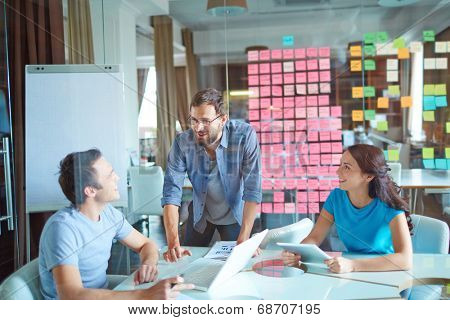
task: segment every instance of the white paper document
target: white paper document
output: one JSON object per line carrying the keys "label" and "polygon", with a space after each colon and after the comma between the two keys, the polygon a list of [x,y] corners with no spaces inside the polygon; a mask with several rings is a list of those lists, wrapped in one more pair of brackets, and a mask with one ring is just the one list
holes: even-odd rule
{"label": "white paper document", "polygon": [[204,257],[205,258],[213,259],[226,260],[230,255],[232,251],[236,245],[236,241],[217,241],[209,251]]}

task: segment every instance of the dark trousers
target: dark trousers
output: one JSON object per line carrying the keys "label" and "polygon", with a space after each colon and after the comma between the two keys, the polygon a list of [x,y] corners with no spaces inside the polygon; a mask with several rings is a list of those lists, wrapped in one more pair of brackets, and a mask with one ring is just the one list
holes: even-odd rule
{"label": "dark trousers", "polygon": [[191,201],[188,209],[189,213],[188,220],[186,221],[184,239],[182,245],[185,246],[197,246],[204,247],[208,246],[213,236],[216,229],[219,231],[220,237],[222,241],[234,241],[238,238],[240,231],[240,225],[237,223],[229,225],[216,225],[206,221],[207,225],[203,233],[201,233],[195,230],[193,224],[193,205]]}

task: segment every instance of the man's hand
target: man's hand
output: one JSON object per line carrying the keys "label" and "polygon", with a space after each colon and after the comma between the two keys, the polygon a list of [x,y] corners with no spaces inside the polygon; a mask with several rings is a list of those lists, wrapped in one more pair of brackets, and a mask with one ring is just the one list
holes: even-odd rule
{"label": "man's hand", "polygon": [[187,255],[188,256],[192,256],[192,253],[188,250],[182,247],[178,244],[172,246],[169,245],[167,250],[163,255],[164,260],[168,262],[176,262],[183,257]]}
{"label": "man's hand", "polygon": [[137,285],[147,282],[150,282],[156,280],[158,274],[158,270],[156,264],[142,264],[135,274],[134,279],[134,284]]}
{"label": "man's hand", "polygon": [[175,300],[181,290],[190,290],[196,287],[192,284],[184,284],[184,278],[177,276],[179,277],[174,277],[162,280],[152,287],[145,290],[145,294],[144,298],[152,300]]}
{"label": "man's hand", "polygon": [[298,254],[293,253],[285,250],[284,249],[281,255],[281,260],[282,260],[284,265],[286,266],[293,267],[298,267],[300,263],[301,256]]}
{"label": "man's hand", "polygon": [[344,273],[353,272],[354,270],[354,263],[352,260],[341,257],[338,257],[323,261],[328,266],[329,270],[335,273]]}

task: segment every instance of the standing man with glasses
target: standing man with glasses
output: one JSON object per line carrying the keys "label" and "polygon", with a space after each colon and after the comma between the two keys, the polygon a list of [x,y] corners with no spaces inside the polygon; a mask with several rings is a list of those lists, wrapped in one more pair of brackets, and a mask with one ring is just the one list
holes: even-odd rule
{"label": "standing man with glasses", "polygon": [[186,255],[191,255],[190,251],[181,246],[178,232],[179,220],[178,208],[181,204],[183,186],[186,172],[192,184],[193,188],[193,201],[189,206],[189,215],[185,230],[183,246],[208,246],[215,231],[217,229],[222,240],[237,240],[238,244],[248,239],[251,233],[258,203],[262,201],[260,150],[255,131],[246,123],[229,119],[225,112],[222,94],[215,89],[209,88],[195,94],[190,105],[190,128],[177,136],[169,154],[161,203],[164,208],[164,222],[168,246],[168,250],[164,254],[164,260],[174,262]]}

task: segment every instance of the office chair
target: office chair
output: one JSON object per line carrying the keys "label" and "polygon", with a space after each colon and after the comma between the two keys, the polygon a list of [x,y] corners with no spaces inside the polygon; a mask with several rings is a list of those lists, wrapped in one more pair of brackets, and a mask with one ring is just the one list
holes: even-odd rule
{"label": "office chair", "polygon": [[0,300],[39,300],[43,299],[40,289],[39,262],[37,258],[33,260],[16,271],[7,278],[3,282],[0,286]]}
{"label": "office chair", "polygon": [[444,254],[448,254],[449,246],[449,228],[447,224],[440,220],[425,216],[413,214],[411,217],[414,226],[412,238],[413,252],[416,253],[425,253]]}

